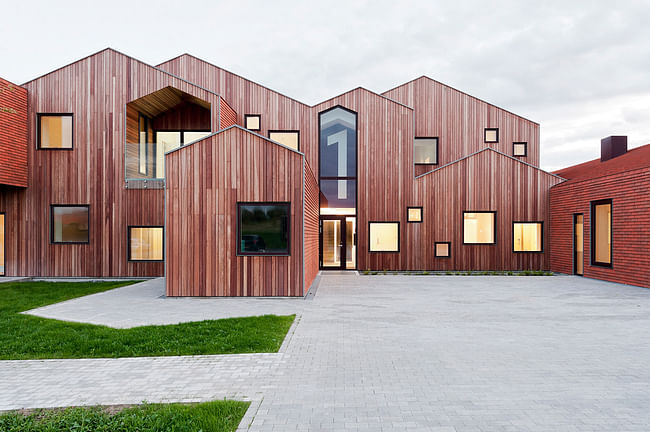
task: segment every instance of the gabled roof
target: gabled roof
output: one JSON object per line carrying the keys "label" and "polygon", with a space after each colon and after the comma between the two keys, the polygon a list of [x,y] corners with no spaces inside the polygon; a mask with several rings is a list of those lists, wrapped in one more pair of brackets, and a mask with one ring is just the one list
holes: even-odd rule
{"label": "gabled roof", "polygon": [[650,168],[650,143],[643,146],[629,150],[624,154],[601,163],[600,158],[580,164],[565,168],[553,173],[567,179],[569,184],[587,180],[645,168]]}

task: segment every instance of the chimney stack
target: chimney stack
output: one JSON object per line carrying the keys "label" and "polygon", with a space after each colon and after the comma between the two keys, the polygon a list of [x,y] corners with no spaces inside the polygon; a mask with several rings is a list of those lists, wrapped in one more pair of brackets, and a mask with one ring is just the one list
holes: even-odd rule
{"label": "chimney stack", "polygon": [[627,152],[627,136],[610,136],[601,140],[601,163],[624,154]]}

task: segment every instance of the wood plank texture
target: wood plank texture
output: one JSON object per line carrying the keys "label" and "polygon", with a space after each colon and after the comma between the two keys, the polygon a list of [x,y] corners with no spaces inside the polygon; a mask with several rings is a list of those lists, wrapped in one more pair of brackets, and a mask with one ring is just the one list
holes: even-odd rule
{"label": "wood plank texture", "polygon": [[27,159],[27,138],[28,132],[27,115],[27,90],[8,81],[0,78],[0,185],[7,185],[21,187],[28,187]]}
{"label": "wood plank texture", "polygon": [[304,212],[304,268],[305,274],[304,295],[311,286],[319,271],[319,190],[318,183],[308,163],[305,163]]}

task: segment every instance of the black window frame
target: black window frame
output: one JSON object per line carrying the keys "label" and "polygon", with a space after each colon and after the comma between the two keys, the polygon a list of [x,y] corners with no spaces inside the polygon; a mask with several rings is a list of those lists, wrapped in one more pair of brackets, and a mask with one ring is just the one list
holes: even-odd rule
{"label": "black window frame", "polygon": [[[461,231],[462,239],[462,244],[465,245],[490,246],[496,245],[497,243],[498,226],[497,219],[497,211],[472,210],[466,210],[462,212],[462,233]],[[491,243],[466,243],[464,238],[464,234],[465,228],[464,229],[465,215],[467,213],[490,213],[494,214],[494,234],[493,232],[494,241]]]}
{"label": "black window frame", "polygon": [[[244,128],[251,131],[255,131],[257,132],[261,131],[262,127],[261,126],[261,114],[245,114],[244,117]],[[247,124],[248,118],[253,118],[255,117],[259,118],[258,119],[258,127],[257,129],[253,129],[249,128]]]}
{"label": "black window frame", "polygon": [[[165,227],[162,225],[127,225],[127,262],[165,262]],[[150,260],[136,259],[132,259],[131,252],[131,228],[162,228],[162,244],[163,258],[159,260]]]}
{"label": "black window frame", "polygon": [[[417,136],[419,137],[414,137],[413,147],[414,165],[419,166],[439,165],[439,137],[431,137]],[[419,139],[435,139],[436,141],[436,162],[434,163],[423,163],[415,162],[415,141]]]}
{"label": "black window frame", "polygon": [[[447,241],[448,242],[434,242],[434,258],[446,259],[451,258],[452,255],[451,242]],[[446,256],[441,256],[437,254],[437,245],[439,244],[447,244],[448,246],[448,255]]]}
{"label": "black window frame", "polygon": [[[423,207],[421,206],[407,206],[406,217],[407,224],[408,223],[422,223],[423,221]],[[420,211],[420,220],[418,221],[413,221],[409,220],[409,210],[411,209],[419,209]]]}
{"label": "black window frame", "polygon": [[[300,151],[300,131],[298,130],[285,130],[276,129],[272,130],[267,131],[267,137],[271,140],[272,140],[271,135],[273,133],[296,133],[297,135],[297,148],[294,150]],[[292,148],[276,141],[273,141],[281,145],[285,146],[283,147]]]}
{"label": "black window frame", "polygon": [[[499,129],[498,127],[496,128],[484,128],[484,143],[499,143]],[[495,131],[496,133],[496,140],[494,141],[488,141],[487,138],[487,132],[489,131]]]}
{"label": "black window frame", "polygon": [[[368,221],[368,253],[400,253],[401,249],[401,230],[400,221]],[[375,251],[371,250],[371,243],[370,228],[371,224],[397,224],[397,240],[398,246],[396,251]]]}
{"label": "black window frame", "polygon": [[[91,222],[90,204],[50,204],[50,244],[64,245],[73,244],[90,244],[91,232],[91,227],[90,220]],[[54,241],[54,207],[86,207],[88,215],[88,240],[80,242],[76,241]]]}
{"label": "black window frame", "polygon": [[[291,202],[285,201],[280,201],[276,202],[272,201],[243,201],[241,202],[237,202],[236,214],[237,220],[236,256],[291,256]],[[265,206],[287,206],[287,253],[251,252],[246,252],[241,250],[241,210],[242,206],[252,206],[250,205]]]}
{"label": "black window frame", "polygon": [[[527,157],[527,142],[523,142],[519,141],[521,142],[513,142],[513,147],[512,151],[513,157]],[[515,153],[515,149],[516,145],[521,145],[523,144],[524,146],[524,154],[520,155],[518,155]]]}
{"label": "black window frame", "polygon": [[185,132],[202,132],[211,133],[211,130],[207,129],[153,129],[153,143],[157,145],[157,134],[160,132],[175,132],[180,133],[180,147],[182,147],[189,144],[185,142]]}
{"label": "black window frame", "polygon": [[[594,266],[608,268],[613,268],[614,258],[613,254],[614,224],[613,199],[610,198],[604,199],[590,201],[590,262],[591,266]],[[610,204],[610,221],[611,225],[610,234],[610,263],[605,263],[596,261],[595,245],[596,241],[595,236],[596,227],[595,218],[595,206],[605,204]],[[583,237],[584,235],[584,216],[583,218]]]}
{"label": "black window frame", "polygon": [[[512,232],[513,236],[512,241],[512,253],[544,253],[544,221],[523,221],[517,220],[512,222]],[[516,251],[514,247],[514,228],[515,224],[541,224],[541,250],[537,251]]]}
{"label": "black window frame", "polygon": [[[75,124],[74,113],[36,113],[37,119],[36,131],[37,137],[37,150],[52,150],[56,151],[58,150],[69,151],[74,150],[75,144],[74,134],[75,128]],[[71,117],[71,147],[41,147],[41,121],[42,117],[67,117],[67,116]]]}

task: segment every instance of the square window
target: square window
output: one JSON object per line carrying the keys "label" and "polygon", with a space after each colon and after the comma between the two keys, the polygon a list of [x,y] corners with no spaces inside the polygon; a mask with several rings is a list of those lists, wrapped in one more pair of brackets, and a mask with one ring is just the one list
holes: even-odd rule
{"label": "square window", "polygon": [[237,255],[290,255],[289,247],[290,243],[289,238],[290,226],[289,222],[290,208],[290,203],[268,202],[250,202],[246,203],[238,203],[238,234]]}
{"label": "square window", "polygon": [[407,222],[412,223],[421,223],[423,219],[422,218],[422,207],[407,207]]}
{"label": "square window", "polygon": [[37,137],[39,149],[61,149],[68,150],[73,149],[73,114],[37,114]]}
{"label": "square window", "polygon": [[591,202],[591,264],[597,266],[612,267],[612,199]]}
{"label": "square window", "polygon": [[299,131],[285,131],[275,130],[273,131],[269,131],[269,139],[277,142],[283,145],[298,151],[299,149]]}
{"label": "square window", "polygon": [[399,222],[369,222],[369,252],[399,252]]}
{"label": "square window", "polygon": [[163,261],[164,247],[164,228],[161,226],[130,226],[128,229],[128,246],[129,244],[128,257],[128,261]]}
{"label": "square window", "polygon": [[416,137],[414,141],[414,164],[438,164],[438,137],[433,137],[429,138],[425,137]]}
{"label": "square window", "polygon": [[51,243],[89,243],[89,205],[51,205]]}
{"label": "square window", "polygon": [[543,252],[543,222],[513,222],[513,252]]}
{"label": "square window", "polygon": [[523,157],[527,156],[527,143],[525,142],[514,142],[513,145],[513,155],[517,157]]}
{"label": "square window", "polygon": [[451,256],[451,242],[436,242],[434,243],[434,247],[435,257],[438,258],[450,258]]}
{"label": "square window", "polygon": [[498,143],[499,141],[499,129],[497,128],[485,128],[484,131],[484,142],[487,143]]}
{"label": "square window", "polygon": [[259,114],[246,114],[244,119],[245,121],[245,127],[250,130],[253,131],[260,131],[261,129],[261,115]]}
{"label": "square window", "polygon": [[463,214],[463,244],[484,244],[489,245],[496,244],[496,212],[492,211],[481,211],[469,212],[465,211]]}

